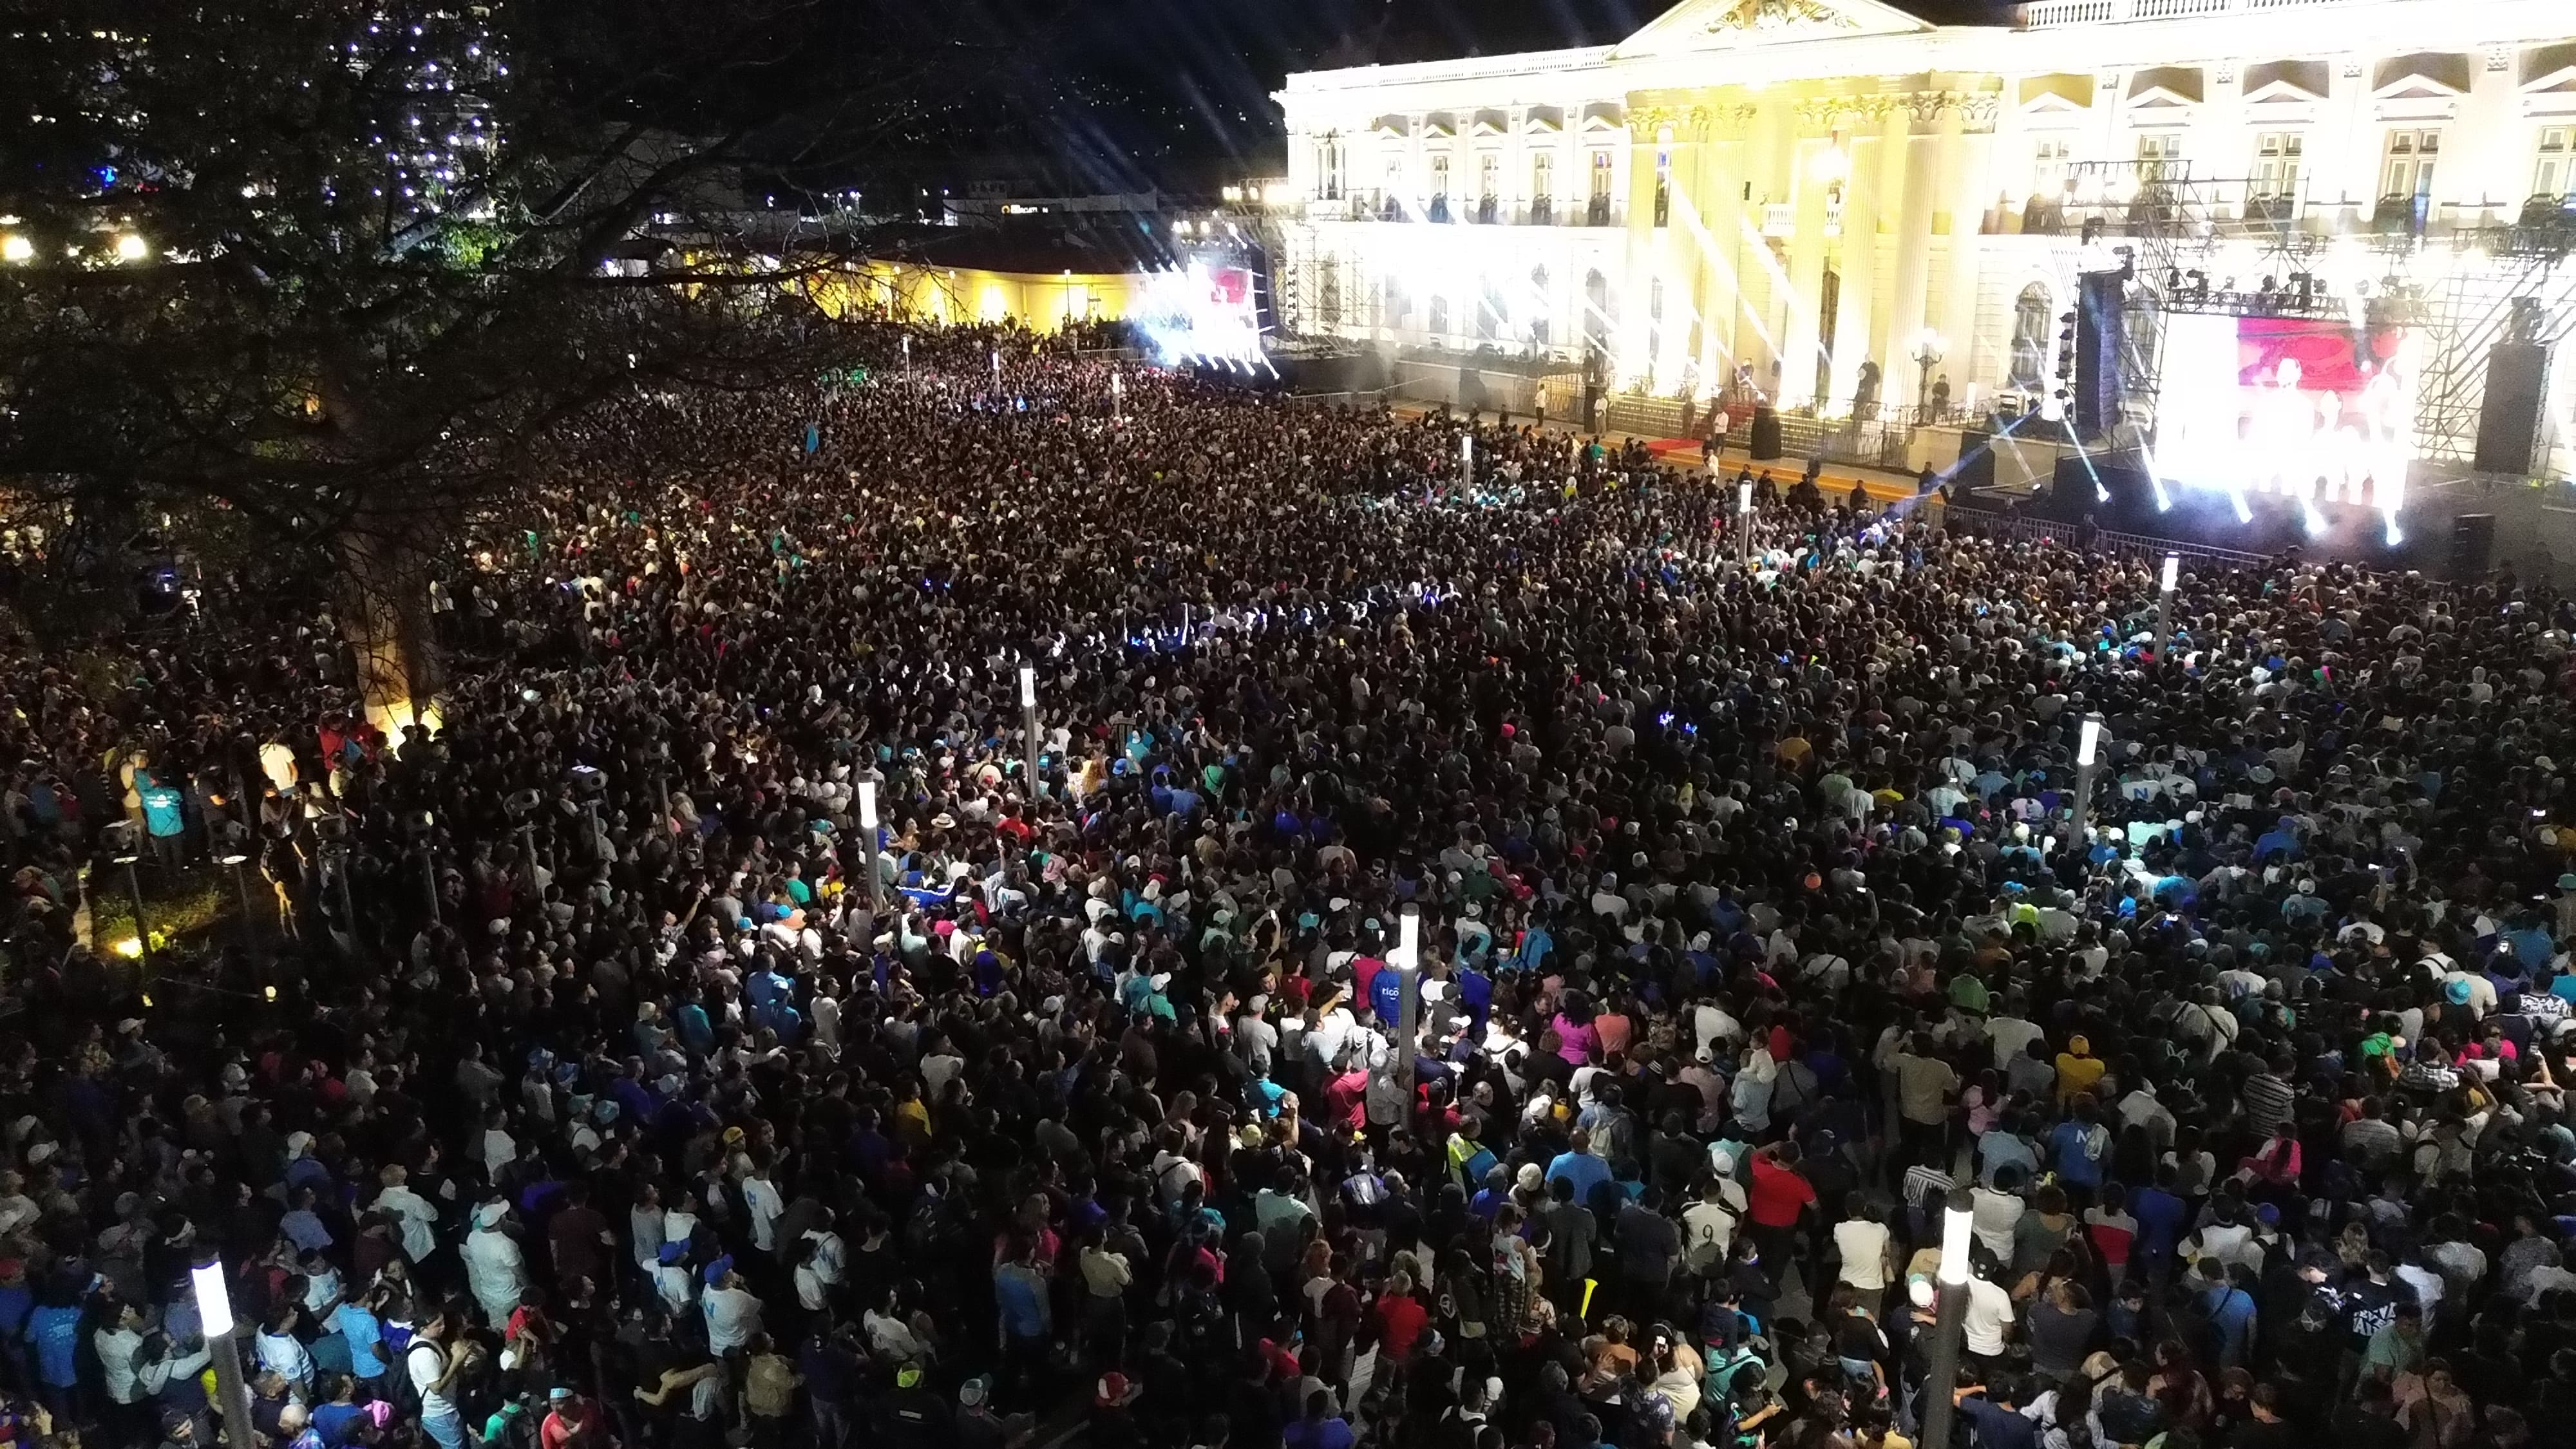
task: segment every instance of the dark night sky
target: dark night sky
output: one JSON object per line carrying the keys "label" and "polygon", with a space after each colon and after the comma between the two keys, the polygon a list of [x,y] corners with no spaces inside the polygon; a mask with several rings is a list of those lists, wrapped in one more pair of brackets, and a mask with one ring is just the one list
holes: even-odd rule
{"label": "dark night sky", "polygon": [[[1105,145],[1151,165],[1150,157],[1257,159],[1278,150],[1277,112],[1267,99],[1290,69],[1439,58],[1609,43],[1624,38],[1670,7],[1671,0],[1090,0],[1054,55],[1072,129],[1057,136],[1079,152]],[[2010,9],[2002,0],[1914,0],[1906,8],[1944,23],[2001,19]]]}

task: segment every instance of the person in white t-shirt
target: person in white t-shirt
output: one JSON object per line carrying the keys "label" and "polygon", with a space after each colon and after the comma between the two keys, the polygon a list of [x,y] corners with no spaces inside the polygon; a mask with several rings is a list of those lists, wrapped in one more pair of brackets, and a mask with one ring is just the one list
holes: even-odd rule
{"label": "person in white t-shirt", "polygon": [[762,1302],[744,1287],[740,1274],[734,1271],[733,1259],[727,1255],[708,1265],[703,1274],[707,1286],[700,1302],[706,1319],[709,1350],[719,1356],[750,1343],[760,1332]]}
{"label": "person in white t-shirt", "polygon": [[2005,1351],[2007,1334],[2016,1317],[2011,1297],[2004,1288],[1991,1282],[1981,1273],[1971,1273],[1963,1323],[1964,1347],[1969,1354],[1984,1358],[1998,1357]]}
{"label": "person in white t-shirt", "polygon": [[1865,1306],[1875,1306],[1891,1279],[1893,1268],[1890,1230],[1868,1212],[1866,1198],[1857,1191],[1846,1195],[1843,1220],[1835,1225],[1832,1235],[1839,1264],[1837,1279],[1860,1293]]}

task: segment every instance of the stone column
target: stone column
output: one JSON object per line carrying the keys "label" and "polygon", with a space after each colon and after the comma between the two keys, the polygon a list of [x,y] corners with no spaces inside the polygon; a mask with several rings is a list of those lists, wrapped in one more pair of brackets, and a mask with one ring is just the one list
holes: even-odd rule
{"label": "stone column", "polygon": [[[1951,271],[1961,253],[1959,208],[1965,172],[1965,106],[1971,97],[1955,91],[1943,92],[1935,133],[1933,235],[1942,239],[1941,269],[1929,279],[1935,282],[1925,310],[1925,324],[1942,335],[1945,362],[1935,369],[1936,376],[1948,367],[1948,354],[1954,350],[1964,359],[1973,339],[1952,331],[1948,325]],[[1921,394],[1920,366],[1909,366],[1908,399],[1917,406],[1929,400]],[[1976,220],[1972,215],[1965,223],[1970,232],[1975,229]]]}
{"label": "stone column", "polygon": [[[1657,359],[1649,353],[1648,342],[1655,329],[1650,300],[1659,263],[1657,238],[1654,232],[1653,200],[1658,129],[1669,122],[1666,113],[1659,109],[1629,114],[1630,151],[1625,206],[1626,263],[1620,288],[1620,317],[1615,356],[1618,365],[1612,383],[1614,391],[1625,391],[1631,382],[1654,371]],[[1671,288],[1667,288],[1666,311],[1672,308]],[[1658,377],[1653,380],[1659,389],[1666,379]]]}
{"label": "stone column", "polygon": [[1706,183],[1693,200],[1706,235],[1699,237],[1702,284],[1698,302],[1704,322],[1701,367],[1709,391],[1714,395],[1729,389],[1738,357],[1738,332],[1743,314],[1743,282],[1736,272],[1743,249],[1744,194],[1751,155],[1746,133],[1754,109],[1731,102],[1710,108],[1704,175]]}
{"label": "stone column", "polygon": [[1776,335],[1771,329],[1778,285],[1766,260],[1767,244],[1761,235],[1766,203],[1785,194],[1782,179],[1788,171],[1781,152],[1794,140],[1786,96],[1766,95],[1754,105],[1745,152],[1744,180],[1750,184],[1749,200],[1739,200],[1743,222],[1728,243],[1741,299],[1735,321],[1736,358],[1749,369],[1754,385],[1768,394],[1774,386],[1772,367],[1778,356]]}
{"label": "stone column", "polygon": [[[1914,339],[1925,325],[1935,206],[1943,142],[1937,140],[1929,150],[1930,170],[1910,173],[1897,226],[1896,272],[1891,294],[1890,347],[1897,354],[1910,357]],[[1910,404],[1918,401],[1916,371],[1909,359],[1902,367],[1890,367],[1886,396]],[[1939,92],[1918,92],[1910,99],[1917,123],[1937,123],[1942,115],[1945,98]],[[1946,140],[1955,144],[1955,132]]]}
{"label": "stone column", "polygon": [[1832,145],[1831,124],[1840,101],[1809,101],[1798,108],[1799,138],[1792,152],[1794,163],[1795,231],[1791,241],[1789,310],[1780,398],[1787,407],[1805,403],[1821,408],[1827,400],[1814,395],[1821,338],[1819,308],[1827,248],[1825,229],[1828,195],[1833,179],[1827,172],[1827,156]]}
{"label": "stone column", "polygon": [[[1877,230],[1900,236],[1910,173],[1913,115],[1907,96],[1893,95],[1881,97],[1875,207]],[[1883,287],[1877,282],[1874,268],[1871,275],[1871,327],[1867,346],[1871,356],[1879,360],[1883,373],[1894,373],[1888,362],[1900,352],[1894,341],[1895,279],[1893,274]],[[1883,381],[1882,400],[1892,396]],[[1901,257],[1902,241],[1896,243]]]}
{"label": "stone column", "polygon": [[[1875,96],[1862,102],[1857,113],[1861,123],[1852,130],[1850,178],[1846,185],[1839,246],[1841,285],[1835,337],[1831,341],[1834,356],[1833,387],[1836,397],[1852,397],[1863,360],[1876,360],[1884,373],[1887,359],[1873,335],[1872,318],[1879,309],[1876,291],[1877,228],[1888,169],[1883,165],[1885,112],[1895,108]],[[1864,129],[1872,137],[1863,145]]]}
{"label": "stone column", "polygon": [[1962,97],[1962,105],[1951,113],[1962,117],[1963,133],[1959,136],[1960,172],[1949,192],[1949,251],[1938,324],[1947,342],[1945,360],[1935,373],[1948,375],[1952,404],[1964,403],[1967,385],[1978,376],[1978,360],[1994,341],[1976,336],[1983,218],[1995,192],[1991,176],[1997,96],[1988,93]]}

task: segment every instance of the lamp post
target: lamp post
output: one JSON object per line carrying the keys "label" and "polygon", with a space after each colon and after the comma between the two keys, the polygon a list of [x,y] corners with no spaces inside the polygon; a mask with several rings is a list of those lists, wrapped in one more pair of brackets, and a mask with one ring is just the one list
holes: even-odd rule
{"label": "lamp post", "polygon": [[1413,1101],[1416,1045],[1419,1031],[1419,954],[1420,916],[1418,907],[1408,905],[1399,917],[1399,940],[1396,958],[1388,964],[1399,972],[1399,1003],[1396,1075],[1409,1120]]}
{"label": "lamp post", "polygon": [[224,1269],[219,1257],[210,1250],[199,1257],[191,1267],[191,1279],[202,1331],[216,1375],[227,1440],[237,1445],[252,1442],[250,1401]]}
{"label": "lamp post", "polygon": [[872,934],[874,921],[882,910],[882,885],[878,857],[879,850],[877,796],[878,782],[862,778],[857,784],[860,829],[863,845],[863,870]]}
{"label": "lamp post", "polygon": [[1462,493],[1472,491],[1474,479],[1474,465],[1475,443],[1473,433],[1461,434],[1461,473],[1460,478]]}
{"label": "lamp post", "polygon": [[912,347],[910,333],[905,333],[901,339],[902,358],[907,379],[912,376]]}
{"label": "lamp post", "polygon": [[1964,1315],[1967,1305],[1973,1220],[1972,1197],[1966,1188],[1953,1187],[1948,1195],[1943,1213],[1941,1258],[1937,1273],[1936,1320],[1924,1392],[1921,1444],[1946,1446],[1949,1442],[1963,1341]]}
{"label": "lamp post", "polygon": [[998,347],[990,350],[990,360],[992,377],[994,385],[998,389],[1001,383],[1001,359]]}
{"label": "lamp post", "polygon": [[1123,423],[1123,373],[1113,370],[1111,381],[1111,389],[1113,401],[1113,423]]}
{"label": "lamp post", "polygon": [[2160,664],[2164,658],[2170,636],[2171,610],[2178,582],[2179,556],[2169,552],[2163,559],[2154,627],[2152,657]]}
{"label": "lamp post", "polygon": [[111,851],[111,860],[123,868],[133,909],[139,961],[147,974],[151,966],[150,934],[136,867],[141,854],[132,823],[118,823],[102,833]]}
{"label": "lamp post", "polygon": [[2080,849],[2089,849],[2089,814],[2100,743],[2106,726],[2098,713],[2085,715],[2080,726],[2076,758],[2077,770],[2072,816],[2073,830]]}
{"label": "lamp post", "polygon": [[229,870],[235,880],[242,910],[243,934],[245,941],[255,935],[252,904],[243,867],[250,857],[237,847],[228,844],[217,859],[219,864]]}
{"label": "lamp post", "polygon": [[1736,559],[1740,568],[1749,569],[1751,556],[1750,529],[1752,525],[1754,488],[1750,481],[1738,484],[1736,526]]}
{"label": "lamp post", "polygon": [[1025,783],[1033,809],[1039,793],[1042,748],[1034,666],[1025,664],[1019,667],[1020,702],[1024,713],[1024,765]]}
{"label": "lamp post", "polygon": [[353,959],[359,954],[359,936],[350,889],[351,848],[345,840],[332,842],[329,851],[342,924],[347,933],[348,950]]}
{"label": "lamp post", "polygon": [[1917,399],[1919,420],[1926,424],[1932,422],[1931,383],[1933,369],[1943,360],[1945,343],[1938,332],[1927,328],[1916,336],[1912,357],[1919,369]]}
{"label": "lamp post", "polygon": [[409,828],[421,862],[431,924],[441,923],[442,915],[439,882],[433,838],[435,819],[431,812],[421,811],[409,816]]}

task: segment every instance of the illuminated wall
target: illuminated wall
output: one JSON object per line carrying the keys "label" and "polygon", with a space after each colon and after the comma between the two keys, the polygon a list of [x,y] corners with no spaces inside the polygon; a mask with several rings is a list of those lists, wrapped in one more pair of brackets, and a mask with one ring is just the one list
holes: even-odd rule
{"label": "illuminated wall", "polygon": [[936,268],[909,262],[870,259],[800,283],[829,315],[842,316],[854,309],[884,311],[896,316],[941,323],[993,323],[1009,318],[1040,332],[1058,331],[1068,320],[1116,320],[1128,316],[1143,283],[1141,276],[1119,273],[1015,273],[966,268]]}

